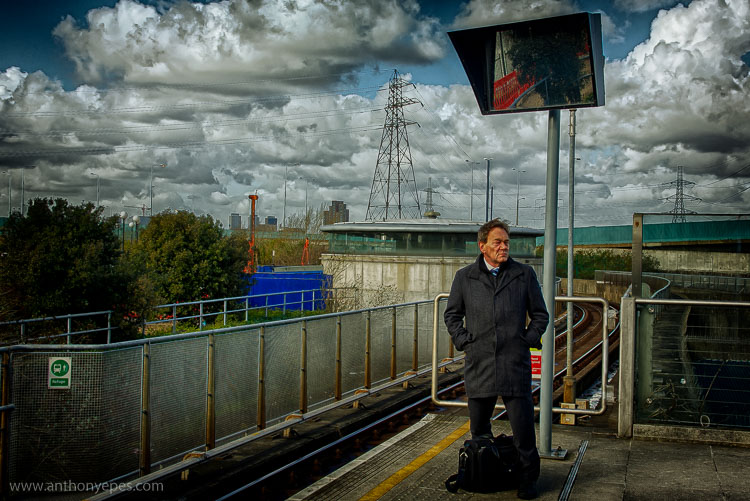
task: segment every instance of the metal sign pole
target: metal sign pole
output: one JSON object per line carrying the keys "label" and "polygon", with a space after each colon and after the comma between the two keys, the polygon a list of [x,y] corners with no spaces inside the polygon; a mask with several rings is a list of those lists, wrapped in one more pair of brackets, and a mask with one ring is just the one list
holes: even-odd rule
{"label": "metal sign pole", "polygon": [[568,451],[559,449],[553,452],[551,448],[551,433],[555,342],[554,337],[556,257],[557,212],[560,135],[560,109],[549,110],[548,126],[547,159],[546,196],[543,274],[543,293],[550,320],[542,339],[542,369],[540,405],[540,422],[539,453],[542,458],[564,458]]}

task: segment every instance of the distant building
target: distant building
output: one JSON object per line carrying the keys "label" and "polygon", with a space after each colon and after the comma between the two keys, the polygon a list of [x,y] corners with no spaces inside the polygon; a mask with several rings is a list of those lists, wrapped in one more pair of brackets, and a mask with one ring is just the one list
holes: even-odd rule
{"label": "distant building", "polygon": [[229,229],[232,230],[240,230],[242,227],[242,218],[240,214],[238,213],[232,213],[230,214],[229,223]]}
{"label": "distant building", "polygon": [[323,212],[323,225],[329,225],[341,222],[349,222],[349,211],[346,207],[346,204],[342,201],[337,201],[333,200],[328,210]]}
{"label": "distant building", "polygon": [[266,216],[264,225],[272,225],[275,227],[279,226],[278,225],[278,221],[276,216]]}

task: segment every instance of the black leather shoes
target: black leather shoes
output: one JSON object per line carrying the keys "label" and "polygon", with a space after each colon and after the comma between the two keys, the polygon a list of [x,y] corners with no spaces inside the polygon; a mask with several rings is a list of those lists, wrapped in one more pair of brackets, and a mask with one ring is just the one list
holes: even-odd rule
{"label": "black leather shoes", "polygon": [[523,481],[520,485],[517,492],[517,497],[520,499],[526,499],[524,500],[535,499],[538,495],[537,487],[535,481],[527,482]]}

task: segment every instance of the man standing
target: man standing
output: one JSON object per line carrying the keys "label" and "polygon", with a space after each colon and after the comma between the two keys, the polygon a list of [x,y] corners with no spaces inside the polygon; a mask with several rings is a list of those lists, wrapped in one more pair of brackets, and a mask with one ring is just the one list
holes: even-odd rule
{"label": "man standing", "polygon": [[498,396],[502,397],[512,429],[514,442],[520,456],[521,474],[518,497],[522,499],[534,499],[537,495],[536,482],[540,472],[540,461],[536,444],[533,403],[531,391],[531,364],[529,348],[541,348],[541,338],[548,325],[549,317],[540,286],[533,268],[515,261],[509,257],[509,226],[501,220],[495,219],[484,224],[478,231],[478,245],[481,253],[474,263],[459,270],[454,277],[444,316],[445,323],[456,348],[465,352],[465,389],[467,394],[472,438],[492,438],[491,419]]}

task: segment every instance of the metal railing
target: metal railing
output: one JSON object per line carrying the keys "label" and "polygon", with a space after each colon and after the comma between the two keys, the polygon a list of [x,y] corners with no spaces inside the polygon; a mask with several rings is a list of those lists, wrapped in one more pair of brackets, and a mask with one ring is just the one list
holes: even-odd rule
{"label": "metal railing", "polygon": [[[593,349],[602,349],[601,363],[602,367],[601,382],[601,407],[597,409],[571,409],[559,407],[552,407],[553,413],[560,413],[582,415],[600,415],[607,411],[607,378],[609,362],[609,333],[607,323],[609,304],[607,300],[595,297],[581,297],[555,296],[555,302],[598,303],[602,305],[603,312],[602,317],[602,341]],[[438,324],[438,305],[440,300],[448,298],[448,294],[443,293],[436,296],[433,301],[433,321],[432,384],[432,399],[435,405],[449,407],[468,407],[468,403],[464,401],[440,399],[437,394],[437,370]],[[505,404],[496,404],[495,408],[499,410],[505,410]],[[555,376],[562,375],[568,368],[559,371]],[[535,406],[535,411],[541,411],[540,406]],[[542,349],[555,349],[553,345]],[[585,354],[581,358],[588,356],[590,352]]]}
{"label": "metal railing", "polygon": [[[430,370],[432,319],[431,300],[390,306],[182,334],[103,345],[22,345],[0,348],[4,358],[0,413],[8,423],[1,435],[9,446],[0,452],[11,482],[47,481],[64,471],[67,480],[78,482],[113,481],[138,475],[146,477],[184,468],[191,461],[201,461],[246,442],[273,433],[387,387],[397,385]],[[68,389],[54,389],[49,386],[51,359],[68,359],[71,381]],[[443,358],[448,357],[447,346],[438,348]],[[197,456],[191,460],[181,461],[187,454]]]}
{"label": "metal railing", "polygon": [[[707,427],[750,428],[750,392],[746,383],[750,377],[750,302],[622,297],[621,309],[620,406],[618,413],[618,436],[629,437],[633,435],[635,425],[648,423]],[[660,308],[661,318],[658,322],[651,316]]]}
{"label": "metal railing", "polygon": [[[68,344],[72,341],[70,336],[103,332],[107,333],[107,343],[111,342],[111,335],[113,328],[111,325],[111,320],[112,310],[63,315],[3,322],[0,322],[0,327],[9,327],[18,326],[20,343],[24,343],[49,339],[53,339],[65,337]],[[33,337],[29,337],[27,332],[30,326],[47,322],[57,322],[63,320],[66,324],[66,328],[62,333]],[[107,323],[106,327],[78,330],[73,330],[73,319],[79,319],[89,317],[103,316],[106,315]]]}
{"label": "metal railing", "polygon": [[[227,325],[229,316],[236,313],[244,314],[244,321],[249,322],[249,312],[263,310],[266,317],[270,310],[279,310],[284,314],[289,310],[312,311],[325,309],[326,300],[334,298],[334,290],[317,288],[303,290],[287,291],[257,295],[232,297],[166,304],[157,306],[153,308],[158,319],[144,322],[144,326],[172,323],[172,333],[177,333],[178,322],[198,319],[198,330],[202,330],[206,325],[206,319],[223,316],[223,326]],[[179,314],[180,310],[198,310],[184,315]],[[158,313],[161,310],[168,310],[169,314]],[[214,311],[210,311],[212,306],[218,306]]]}

